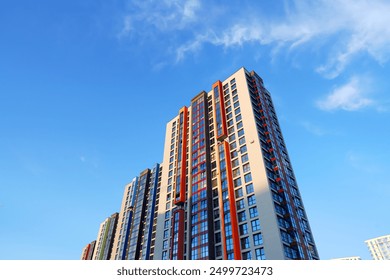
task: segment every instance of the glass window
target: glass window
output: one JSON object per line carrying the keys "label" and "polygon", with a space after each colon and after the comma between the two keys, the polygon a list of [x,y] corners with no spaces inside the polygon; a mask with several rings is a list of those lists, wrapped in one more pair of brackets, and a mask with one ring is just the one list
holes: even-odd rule
{"label": "glass window", "polygon": [[264,248],[260,248],[255,250],[256,258],[258,260],[266,260],[266,257],[264,252]]}
{"label": "glass window", "polygon": [[239,144],[241,147],[241,145],[245,144],[245,138],[243,135],[243,137],[239,139]]}
{"label": "glass window", "polygon": [[239,138],[241,136],[244,135],[244,129],[241,129],[237,132]]}
{"label": "glass window", "polygon": [[244,178],[245,183],[248,183],[252,181],[252,178],[251,173],[249,173],[245,175]]}
{"label": "glass window", "polygon": [[249,163],[247,163],[243,165],[243,172],[245,173],[249,171],[250,171],[250,167]]}
{"label": "glass window", "polygon": [[255,196],[253,195],[247,197],[249,207],[250,206],[256,204]]}
{"label": "glass window", "polygon": [[242,184],[241,178],[238,178],[234,180],[234,186],[235,188],[241,186]]}
{"label": "glass window", "polygon": [[240,147],[240,151],[243,155],[246,151],[247,153],[247,149],[246,145],[244,145]]}
{"label": "glass window", "polygon": [[252,183],[251,183],[247,185],[246,186],[246,193],[249,194],[254,192],[254,188]]}
{"label": "glass window", "polygon": [[217,243],[221,242],[221,233],[216,233],[215,236],[215,243]]}
{"label": "glass window", "polygon": [[245,237],[241,239],[241,249],[248,249],[250,246],[249,237]]}
{"label": "glass window", "polygon": [[236,198],[239,198],[243,196],[243,192],[242,188],[238,188],[240,189],[235,190],[235,194]]}
{"label": "glass window", "polygon": [[251,251],[246,252],[242,253],[243,260],[251,260],[252,258]]}
{"label": "glass window", "polygon": [[257,207],[255,206],[251,208],[249,208],[250,218],[253,218],[258,216],[258,214]]}
{"label": "glass window", "polygon": [[243,212],[239,212],[238,215],[238,221],[241,222],[245,221],[246,219],[246,215],[245,211],[241,211]]}
{"label": "glass window", "polygon": [[254,232],[260,230],[260,223],[258,219],[254,220],[251,221],[252,231]]}
{"label": "glass window", "polygon": [[244,199],[240,199],[242,200],[238,200],[236,203],[237,209],[238,210],[245,208],[245,204]]}
{"label": "glass window", "polygon": [[246,223],[239,225],[240,236],[241,235],[249,234],[248,233],[248,227],[247,223]]}
{"label": "glass window", "polygon": [[249,154],[246,154],[241,157],[242,163],[244,163],[248,161],[249,160],[248,155]]}

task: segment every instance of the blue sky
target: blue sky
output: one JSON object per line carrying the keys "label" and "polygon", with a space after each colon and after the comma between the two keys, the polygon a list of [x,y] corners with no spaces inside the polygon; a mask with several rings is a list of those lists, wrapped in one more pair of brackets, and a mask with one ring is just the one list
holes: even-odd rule
{"label": "blue sky", "polygon": [[364,240],[390,233],[389,151],[390,125],[390,32],[389,25],[390,3],[386,1],[341,0],[319,1],[242,1],[162,0],[158,1],[92,0],[76,1],[2,1],[0,10],[0,259],[78,259],[84,245],[96,238],[99,225],[106,217],[119,210],[125,184],[146,168],[162,160],[165,126],[190,99],[202,90],[208,91],[217,79],[223,80],[242,66],[259,74],[272,94],[287,146],[321,258],[326,259],[357,255],[370,260]]}

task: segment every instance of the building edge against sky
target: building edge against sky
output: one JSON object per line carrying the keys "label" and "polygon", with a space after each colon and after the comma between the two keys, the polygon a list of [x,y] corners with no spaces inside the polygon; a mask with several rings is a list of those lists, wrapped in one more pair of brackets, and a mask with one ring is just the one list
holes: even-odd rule
{"label": "building edge against sky", "polygon": [[374,260],[390,260],[390,235],[384,235],[386,236],[382,236],[375,238],[367,240],[365,242],[369,250],[371,255]]}
{"label": "building edge against sky", "polygon": [[126,186],[116,231],[112,231],[112,254],[105,259],[290,259],[319,259],[316,247],[290,161],[270,94],[265,88],[262,80],[254,71],[250,72],[241,67],[238,71],[223,81],[216,81],[209,92],[202,91],[191,100],[190,106],[181,108],[178,115],[167,123],[163,160],[162,164],[157,164],[152,170],[147,169]]}

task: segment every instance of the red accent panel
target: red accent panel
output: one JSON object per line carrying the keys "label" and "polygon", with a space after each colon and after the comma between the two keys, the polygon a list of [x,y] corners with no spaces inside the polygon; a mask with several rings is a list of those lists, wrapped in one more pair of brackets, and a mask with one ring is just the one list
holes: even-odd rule
{"label": "red accent panel", "polygon": [[226,141],[224,141],[224,147],[226,162],[226,170],[228,185],[228,190],[230,207],[231,219],[232,231],[232,235],[234,251],[234,260],[241,260],[241,253],[239,233],[239,229],[238,225],[237,216],[235,196],[233,181],[232,168],[231,164],[230,151],[229,143]]}
{"label": "red accent panel", "polygon": [[86,250],[84,252],[82,260],[87,260],[88,255],[90,250],[91,245],[89,244],[88,243]]}
{"label": "red accent panel", "polygon": [[176,221],[175,219],[176,215],[177,212],[179,216],[178,219],[178,225],[179,223],[178,230],[178,234],[177,247],[178,245],[177,258],[179,260],[183,260],[184,258],[184,234],[185,224],[184,213],[185,215],[184,209],[177,209],[177,210],[173,212],[172,219],[172,232],[171,236],[172,238],[170,259],[173,259],[173,255],[172,250],[173,247],[176,242],[175,243],[174,233],[175,235],[174,229],[174,225]]}

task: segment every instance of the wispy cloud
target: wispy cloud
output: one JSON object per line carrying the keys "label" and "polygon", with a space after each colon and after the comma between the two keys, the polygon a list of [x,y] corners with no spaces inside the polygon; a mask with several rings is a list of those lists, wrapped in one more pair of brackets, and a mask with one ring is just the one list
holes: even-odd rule
{"label": "wispy cloud", "polygon": [[336,88],[323,99],[318,101],[317,102],[317,106],[321,109],[327,111],[339,110],[354,111],[358,110],[373,104],[373,100],[366,97],[366,93],[364,89],[368,87],[365,84],[362,80],[357,77],[353,77],[349,82]]}
{"label": "wispy cloud", "polygon": [[328,78],[334,78],[344,71],[345,67],[360,53],[366,53],[381,64],[386,63],[390,56],[390,28],[388,28],[388,16],[390,12],[390,2],[379,0],[353,0],[326,0],[321,1],[293,1],[293,5],[287,10],[284,17],[278,20],[268,18],[267,15],[253,16],[249,13],[244,16],[238,12],[236,13],[242,18],[229,21],[229,17],[222,17],[228,22],[222,26],[217,24],[203,28],[199,28],[194,37],[177,49],[177,59],[183,59],[186,54],[200,50],[203,44],[208,43],[226,48],[243,45],[249,43],[256,43],[262,45],[269,45],[278,50],[285,48],[292,51],[302,47],[306,47],[311,43],[317,45],[322,43],[330,48],[329,55],[324,63],[316,68],[318,72]]}
{"label": "wispy cloud", "polygon": [[134,0],[129,3],[130,11],[123,16],[121,31],[119,33],[121,38],[132,33],[130,32],[138,32],[138,34],[149,34],[151,29],[156,30],[159,32],[169,32],[177,30],[183,30],[198,19],[198,12],[201,6],[200,0]]}
{"label": "wispy cloud", "polygon": [[118,37],[123,38],[131,34],[134,41],[147,43],[151,41],[158,42],[159,48],[159,53],[174,54],[176,61],[182,61],[189,55],[200,52],[206,44],[212,45],[226,49],[251,45],[268,46],[272,48],[270,54],[273,59],[283,52],[305,51],[305,59],[311,54],[316,57],[320,48],[325,54],[312,68],[326,78],[334,78],[338,76],[361,54],[367,55],[380,64],[386,64],[390,58],[390,30],[387,17],[390,13],[390,2],[386,0],[295,0],[285,1],[285,9],[271,15],[264,11],[263,7],[268,4],[239,5],[233,1],[230,5],[222,6],[215,1],[193,0],[133,0],[128,2],[127,9],[124,13],[122,20],[122,26]]}
{"label": "wispy cloud", "polygon": [[312,134],[316,135],[317,136],[323,136],[330,133],[330,132],[321,127],[320,126],[308,121],[304,121],[300,123],[306,130]]}

